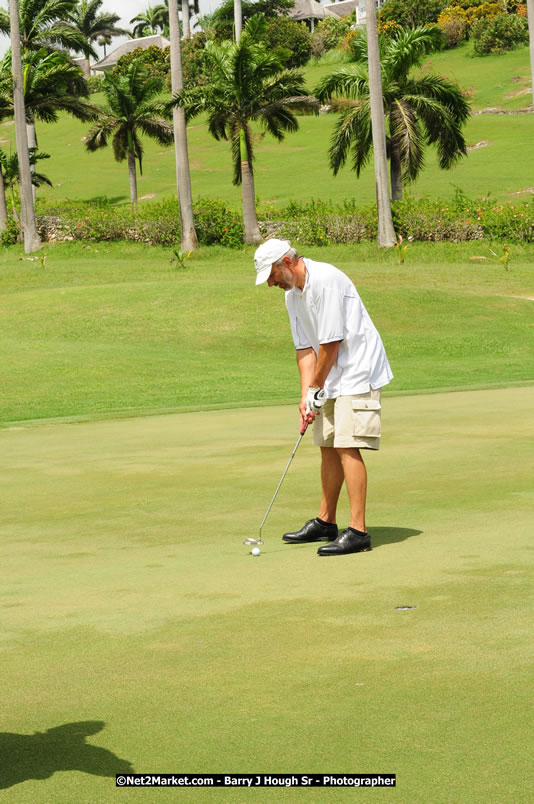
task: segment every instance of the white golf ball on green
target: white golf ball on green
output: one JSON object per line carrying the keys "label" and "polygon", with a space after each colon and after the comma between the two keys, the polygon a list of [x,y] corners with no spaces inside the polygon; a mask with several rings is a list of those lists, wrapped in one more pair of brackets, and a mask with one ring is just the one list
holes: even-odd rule
{"label": "white golf ball on green", "polygon": [[259,547],[253,547],[251,551],[252,555],[256,556],[260,555],[261,552]]}

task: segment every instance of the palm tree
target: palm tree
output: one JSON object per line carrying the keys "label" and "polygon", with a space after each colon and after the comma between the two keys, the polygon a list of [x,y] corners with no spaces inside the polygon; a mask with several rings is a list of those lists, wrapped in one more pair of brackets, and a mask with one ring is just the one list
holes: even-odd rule
{"label": "palm tree", "polygon": [[[11,203],[12,215],[17,222],[18,218],[15,199],[15,188],[20,180],[20,175],[18,157],[16,153],[8,155],[3,149],[0,149],[0,231],[6,228],[7,218],[6,190],[9,190]],[[45,175],[39,172],[34,169],[31,176],[32,183],[35,187],[39,187],[45,184],[51,187],[53,186],[51,180]],[[36,149],[32,148],[29,151],[29,156],[30,166],[34,168],[39,160],[51,158],[48,153],[38,153]]]}
{"label": "palm tree", "polygon": [[534,108],[534,0],[526,0],[527,8],[527,13],[529,33],[529,49],[530,57],[531,79],[531,83],[532,103]]}
{"label": "palm tree", "polygon": [[[192,195],[185,115],[184,109],[174,105],[173,112],[173,125],[175,153],[176,176],[181,223],[181,245],[184,252],[190,251],[198,247],[198,240],[194,224]],[[178,15],[177,0],[169,0],[170,55],[171,67],[171,87],[173,94],[183,91],[183,78],[181,48]]]}
{"label": "palm tree", "polygon": [[378,225],[378,247],[392,247],[397,243],[393,224],[388,184],[385,126],[379,45],[377,29],[376,8],[375,0],[366,0],[366,24],[368,48],[369,82],[369,97],[372,141],[373,143]]}
{"label": "palm tree", "polygon": [[[413,68],[419,66],[426,55],[438,46],[441,34],[437,26],[422,26],[414,29],[403,29],[393,37],[382,37],[380,41],[383,103],[388,125],[387,145],[390,167],[392,198],[397,201],[402,198],[403,181],[414,181],[424,165],[424,151],[426,145],[436,144],[439,167],[447,170],[466,153],[466,144],[461,131],[470,114],[470,105],[457,85],[443,77],[431,74],[413,75]],[[370,119],[370,96],[367,63],[367,45],[363,36],[357,39],[354,48],[354,57],[359,66],[339,70],[324,78],[314,92],[324,103],[341,96],[349,101],[336,126],[330,148],[330,165],[335,175],[345,163],[352,148],[352,166],[358,176],[369,160],[372,146]]]}
{"label": "palm tree", "polygon": [[235,41],[239,42],[241,36],[242,30],[242,4],[241,0],[234,0],[234,19]]}
{"label": "palm tree", "polygon": [[133,61],[126,74],[120,75],[110,72],[106,72],[102,81],[102,88],[108,103],[108,108],[104,110],[101,118],[90,131],[86,140],[86,148],[91,152],[107,146],[111,136],[114,155],[117,162],[127,160],[130,186],[130,197],[132,204],[137,204],[137,179],[136,166],[138,161],[141,174],[143,149],[140,139],[141,133],[164,145],[170,145],[173,140],[173,127],[165,118],[168,114],[167,105],[156,98],[164,89],[164,79],[158,76],[148,78],[147,71]]}
{"label": "palm tree", "polygon": [[13,89],[13,98],[16,140],[20,177],[21,199],[21,212],[25,253],[30,253],[40,248],[41,242],[37,229],[31,181],[30,162],[26,132],[21,51],[21,43],[19,27],[19,10],[17,0],[10,0],[10,27],[12,55]]}
{"label": "palm tree", "polygon": [[104,57],[105,59],[107,55],[107,51],[106,48],[112,43],[112,39],[111,35],[101,35],[97,40],[97,44],[102,47],[103,47],[104,53]]}
{"label": "palm tree", "polygon": [[191,39],[190,13],[190,9],[188,0],[182,0],[181,7],[182,12],[182,16],[183,34],[184,38]]}
{"label": "palm tree", "polygon": [[318,102],[305,94],[305,79],[298,70],[283,70],[278,58],[260,42],[265,24],[263,15],[257,15],[248,22],[238,43],[224,42],[218,45],[211,41],[206,44],[205,52],[211,69],[211,81],[208,85],[194,87],[175,94],[173,103],[184,108],[188,120],[203,112],[207,114],[208,130],[216,140],[230,140],[233,165],[233,184],[242,184],[242,198],[245,235],[245,243],[257,243],[261,240],[256,215],[253,169],[254,151],[251,123],[256,121],[278,140],[283,140],[285,133],[298,130],[298,122],[290,107],[318,113]]}
{"label": "palm tree", "polygon": [[[180,5],[182,18],[183,38],[191,38],[190,16],[192,11],[198,14],[198,0],[190,5],[188,0],[182,0]],[[154,12],[157,13],[157,17],[164,36],[170,37],[169,2],[169,0],[164,0],[163,4],[158,5],[154,8]]]}
{"label": "palm tree", "polygon": [[[73,12],[77,0],[21,0],[19,4],[19,25],[21,46],[22,50],[38,50],[43,48],[49,51],[58,49],[71,50],[76,53],[82,52],[87,55],[96,56],[85,35],[74,27],[68,20],[68,15]],[[5,10],[0,9],[0,32],[9,33],[10,29],[10,23],[9,16]]]}
{"label": "palm tree", "polygon": [[[48,123],[57,122],[60,111],[66,111],[78,120],[85,122],[95,119],[100,112],[99,108],[86,99],[89,93],[80,68],[70,62],[65,54],[58,51],[48,52],[44,49],[37,51],[27,51],[22,55],[23,75],[23,86],[26,114],[28,142],[30,148],[38,146],[35,131],[35,119]],[[8,77],[11,73],[11,51],[7,51],[0,65],[0,95],[4,95]]]}
{"label": "palm tree", "polygon": [[[68,20],[82,34],[89,43],[105,38],[108,44],[112,36],[128,35],[128,31],[116,26],[120,19],[119,15],[107,12],[99,12],[104,0],[78,0],[77,4],[68,15]],[[84,74],[86,78],[90,76],[90,69],[89,58],[85,57]]]}
{"label": "palm tree", "polygon": [[138,38],[151,35],[155,35],[164,30],[165,23],[163,18],[164,6],[159,5],[154,7],[149,6],[146,11],[139,14],[130,20],[130,24],[135,24],[132,33],[134,38]]}

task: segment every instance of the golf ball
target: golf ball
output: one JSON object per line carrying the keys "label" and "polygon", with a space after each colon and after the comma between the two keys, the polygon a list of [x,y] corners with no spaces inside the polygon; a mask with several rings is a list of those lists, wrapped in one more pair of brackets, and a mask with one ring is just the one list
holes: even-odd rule
{"label": "golf ball", "polygon": [[260,555],[260,551],[261,552],[259,547],[253,547],[251,551],[252,555],[256,556]]}

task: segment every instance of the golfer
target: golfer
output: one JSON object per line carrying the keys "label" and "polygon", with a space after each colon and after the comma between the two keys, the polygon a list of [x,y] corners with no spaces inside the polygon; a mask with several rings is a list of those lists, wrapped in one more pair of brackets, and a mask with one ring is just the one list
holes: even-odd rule
{"label": "golfer", "polygon": [[[365,519],[367,472],[360,450],[367,449],[378,450],[381,431],[381,390],[393,377],[381,339],[352,282],[346,275],[332,265],[301,257],[288,241],[270,238],[255,251],[256,285],[264,283],[284,289],[301,382],[300,422],[302,428],[313,421],[313,443],[321,448],[321,474],[322,496],[318,517],[308,521],[300,530],[282,535],[285,543],[327,542],[317,549],[320,556],[340,555],[371,550],[371,542]],[[350,525],[340,532],[336,523],[337,504],[344,481],[350,501]]]}

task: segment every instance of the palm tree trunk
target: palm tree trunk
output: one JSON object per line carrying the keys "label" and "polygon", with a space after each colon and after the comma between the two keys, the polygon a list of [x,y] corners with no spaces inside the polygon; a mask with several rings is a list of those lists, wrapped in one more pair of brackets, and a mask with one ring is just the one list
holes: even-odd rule
{"label": "palm tree trunk", "polygon": [[241,36],[242,28],[242,7],[241,0],[234,0],[234,17],[235,37],[235,41],[239,42]]}
{"label": "palm tree trunk", "polygon": [[40,248],[41,244],[37,229],[33,200],[28,148],[25,120],[25,110],[21,56],[18,0],[10,0],[10,28],[12,55],[13,93],[16,139],[19,168],[21,192],[21,214],[24,233],[24,245],[25,253],[30,253]]}
{"label": "palm tree trunk", "polygon": [[189,4],[188,0],[182,0],[182,14],[183,34],[184,38],[191,38],[190,19]]}
{"label": "palm tree trunk", "polygon": [[390,151],[390,173],[391,185],[392,201],[402,200],[403,194],[402,173],[400,156],[398,148],[393,142],[391,142]]}
{"label": "palm tree trunk", "polygon": [[527,0],[527,10],[529,34],[530,55],[531,81],[532,103],[534,108],[534,0]]}
{"label": "palm tree trunk", "polygon": [[132,150],[128,150],[128,167],[129,175],[130,197],[131,202],[134,207],[137,203],[137,189],[136,166],[136,159],[135,154]]}
{"label": "palm tree trunk", "polygon": [[[86,79],[90,77],[90,61],[89,57],[88,57],[84,59],[83,64],[83,72],[84,76]],[[104,49],[104,58],[105,56],[105,47]]]}
{"label": "palm tree trunk", "polygon": [[244,229],[244,242],[247,244],[259,244],[261,241],[261,235],[258,226],[255,203],[255,193],[253,173],[249,161],[247,148],[243,129],[240,133],[241,167],[242,189],[242,198]]}
{"label": "palm tree trunk", "polygon": [[[175,106],[173,110],[173,118],[176,172],[176,179],[181,221],[181,247],[183,251],[190,251],[198,248],[198,240],[194,224],[192,193],[189,164],[185,112],[183,108]],[[178,16],[177,0],[169,0],[169,17],[171,76],[171,88],[173,95],[183,89],[183,80],[181,50]]]}
{"label": "palm tree trunk", "polygon": [[7,216],[8,218],[5,190],[4,176],[0,168],[0,231],[4,231],[7,227]]}
{"label": "palm tree trunk", "polygon": [[[28,150],[35,149],[36,153],[37,145],[37,139],[33,113],[31,112],[26,118],[26,129],[28,146]],[[36,188],[32,181],[32,196],[34,203],[36,198]],[[36,166],[30,162],[30,172],[32,177],[35,172]],[[28,122],[28,117],[31,117],[31,122]]]}
{"label": "palm tree trunk", "polygon": [[[14,188],[13,184],[11,184],[10,192],[11,198],[11,205],[12,213],[13,217],[17,224],[22,225],[17,211],[15,195]],[[22,239],[19,238],[19,242],[22,242]],[[21,233],[19,231],[19,236]]]}
{"label": "palm tree trunk", "polygon": [[392,220],[388,180],[383,99],[380,60],[378,42],[375,0],[366,0],[366,5],[370,101],[376,189],[378,224],[378,247],[393,247],[397,242]]}

